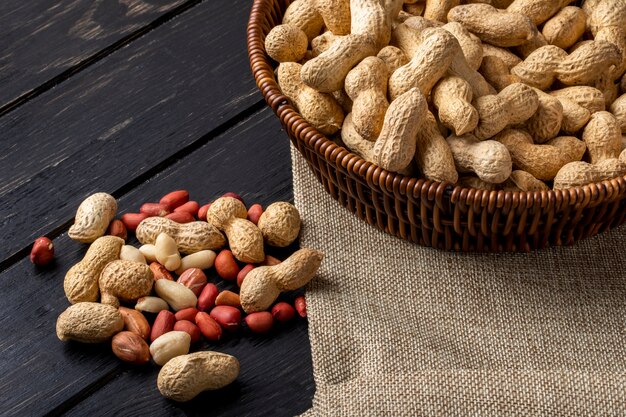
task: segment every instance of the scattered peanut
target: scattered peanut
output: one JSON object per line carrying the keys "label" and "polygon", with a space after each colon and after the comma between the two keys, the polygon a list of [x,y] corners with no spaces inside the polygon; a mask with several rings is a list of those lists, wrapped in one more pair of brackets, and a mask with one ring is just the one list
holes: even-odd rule
{"label": "scattered peanut", "polygon": [[167,362],[159,372],[157,383],[158,389],[164,397],[181,402],[188,401],[192,399],[202,391],[219,389],[233,382],[239,374],[239,362],[232,356],[223,353],[204,351],[176,357]]}
{"label": "scattered peanut", "polygon": [[124,244],[124,240],[118,237],[112,236],[104,236],[99,238],[91,244],[84,257],[81,261],[72,267],[66,274],[64,281],[64,288],[66,296],[71,303],[90,301],[97,301],[99,292],[98,285],[98,280],[101,272],[108,263],[119,258],[120,249]]}
{"label": "scattered peanut", "polygon": [[175,271],[179,275],[190,268],[207,269],[213,266],[216,258],[216,253],[210,250],[202,250],[186,256],[181,258],[181,266]]}
{"label": "scattered peanut", "polygon": [[197,302],[197,298],[193,291],[182,284],[172,281],[162,279],[155,282],[154,287],[155,291],[159,297],[166,301],[173,310],[178,311],[187,308],[196,306]]}
{"label": "scattered peanut", "polygon": [[261,231],[266,242],[270,245],[280,247],[286,247],[295,241],[299,235],[301,224],[300,216],[298,211],[292,204],[285,202],[276,202],[269,205],[259,219],[258,223],[258,227]]}
{"label": "scattered peanut", "polygon": [[114,197],[106,193],[96,193],[86,198],[79,206],[75,217],[75,221],[68,231],[68,236],[72,239],[84,243],[91,243],[105,234],[109,224],[114,217],[117,209],[117,203]]}
{"label": "scattered peanut", "polygon": [[54,246],[52,242],[49,238],[45,237],[41,237],[36,239],[31,250],[29,258],[32,263],[38,266],[44,266],[50,263],[54,258]]}
{"label": "scattered peanut", "polygon": [[185,355],[189,352],[191,341],[191,336],[187,333],[183,331],[171,331],[160,336],[152,342],[149,348],[153,361],[158,365],[162,366],[172,359],[181,355]]}
{"label": "scattered peanut", "polygon": [[225,238],[216,228],[204,221],[196,221],[184,224],[180,224],[168,219],[159,217],[151,217],[142,221],[137,228],[136,233],[137,239],[143,244],[155,244],[157,237],[160,233],[164,233],[171,237],[175,240],[179,251],[184,254],[189,254],[208,249],[211,250],[219,249],[225,245]]}
{"label": "scattered peanut", "polygon": [[140,312],[136,310],[124,307],[119,307],[119,311],[121,315],[124,322],[124,330],[132,332],[138,335],[143,339],[147,340],[151,332],[151,328],[147,320],[144,315]]}
{"label": "scattered peanut", "polygon": [[158,313],[163,310],[168,310],[169,306],[166,301],[158,297],[150,296],[142,297],[138,299],[136,304],[134,308],[139,311],[144,311],[150,313]]}
{"label": "scattered peanut", "polygon": [[116,333],[123,329],[124,323],[123,318],[116,307],[90,302],[79,302],[67,308],[58,318],[56,324],[56,333],[58,338],[63,341],[72,340],[84,343],[100,343],[108,340]]}
{"label": "scattered peanut", "polygon": [[323,256],[321,252],[311,249],[304,248],[297,251],[279,265],[258,267],[249,272],[242,284],[240,292],[241,305],[247,313],[267,310],[282,291],[294,290],[303,286],[312,279],[321,263]]}
{"label": "scattered peanut", "polygon": [[120,251],[120,257],[119,255],[120,260],[131,261],[146,264],[146,259],[140,250],[131,245],[123,245]]}
{"label": "scattered peanut", "polygon": [[150,358],[150,351],[148,346],[144,339],[143,339],[135,333],[128,331],[123,331],[113,336],[111,346],[113,353],[120,359],[125,362],[140,365],[149,362]]}
{"label": "scattered peanut", "polygon": [[235,258],[242,262],[256,263],[261,262],[264,258],[263,236],[259,228],[247,219],[247,210],[242,202],[232,197],[222,197],[213,202],[207,213],[207,221],[216,228],[223,231],[228,238],[230,248]]}
{"label": "scattered peanut", "polygon": [[160,233],[157,237],[155,243],[155,250],[156,260],[168,270],[174,271],[181,267],[181,257],[178,250],[176,241],[171,237],[165,233]]}

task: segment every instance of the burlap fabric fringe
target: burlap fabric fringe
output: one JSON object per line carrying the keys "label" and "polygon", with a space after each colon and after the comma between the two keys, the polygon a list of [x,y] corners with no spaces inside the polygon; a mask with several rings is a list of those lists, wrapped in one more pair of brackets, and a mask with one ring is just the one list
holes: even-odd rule
{"label": "burlap fabric fringe", "polygon": [[457,254],[420,247],[379,232],[355,217],[325,193],[301,157],[292,149],[295,202],[305,222],[301,245],[321,249],[327,254],[317,277],[307,288],[309,329],[316,387],[313,407],[305,416],[602,416],[626,416],[626,227],[615,230],[566,248],[556,248],[530,254]]}

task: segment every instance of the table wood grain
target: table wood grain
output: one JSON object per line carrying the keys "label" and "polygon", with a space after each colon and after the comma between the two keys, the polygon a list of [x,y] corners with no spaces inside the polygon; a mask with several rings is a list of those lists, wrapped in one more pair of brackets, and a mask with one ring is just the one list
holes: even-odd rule
{"label": "table wood grain", "polygon": [[[86,246],[70,240],[66,233],[78,204],[86,195],[105,190],[118,198],[119,213],[137,211],[142,202],[158,200],[162,194],[175,189],[188,189],[193,199],[206,203],[228,191],[240,192],[248,204],[292,199],[289,142],[276,117],[263,102],[250,73],[245,42],[245,29],[251,1],[209,0],[192,2],[127,0],[107,1],[100,0],[80,2],[0,2],[2,20],[10,14],[33,24],[10,28],[0,25],[0,37],[10,53],[0,60],[0,103],[10,102],[28,90],[42,88],[0,114],[0,253],[0,415],[105,415],[284,416],[300,414],[310,407],[314,391],[310,348],[305,318],[277,327],[268,335],[253,335],[245,328],[217,343],[202,342],[194,349],[212,349],[236,355],[242,366],[241,375],[231,387],[201,395],[184,405],[164,399],[156,388],[157,365],[132,367],[113,357],[108,344],[92,345],[60,342],[55,335],[55,319],[69,304],[62,291],[65,272],[85,254]],[[27,258],[33,238],[43,234],[54,238],[56,261],[46,268],[35,268]],[[78,42],[67,30],[89,10],[96,10],[102,35]],[[69,67],[54,67],[53,63],[81,61],[87,55],[97,57],[77,69],[52,88],[48,83]],[[209,270],[209,279],[222,289],[232,287]],[[115,45],[120,39],[139,31],[123,48]],[[297,245],[270,253],[285,258]],[[37,39],[32,42],[10,41],[10,37]],[[298,293],[287,293],[282,298],[292,300]],[[47,30],[45,37],[35,31]],[[136,15],[128,10],[143,10]]]}

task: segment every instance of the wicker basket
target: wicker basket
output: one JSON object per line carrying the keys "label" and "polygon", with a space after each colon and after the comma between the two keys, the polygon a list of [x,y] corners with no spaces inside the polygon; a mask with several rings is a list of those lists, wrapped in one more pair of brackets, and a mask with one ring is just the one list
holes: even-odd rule
{"label": "wicker basket", "polygon": [[253,75],[268,104],[279,118],[291,140],[328,193],[350,211],[370,224],[388,233],[418,244],[447,250],[464,251],[529,251],[555,245],[568,245],[622,224],[626,221],[626,176],[598,183],[565,190],[534,192],[487,191],[457,187],[444,183],[408,177],[385,170],[364,160],[325,137],[303,119],[282,93],[276,82],[273,61],[265,54],[264,39],[273,26],[279,23],[290,0],[254,0],[247,31],[249,56]]}

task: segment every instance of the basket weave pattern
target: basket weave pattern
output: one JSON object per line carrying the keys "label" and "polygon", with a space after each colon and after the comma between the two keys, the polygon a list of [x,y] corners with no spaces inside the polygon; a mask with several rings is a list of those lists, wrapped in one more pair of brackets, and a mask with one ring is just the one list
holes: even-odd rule
{"label": "basket weave pattern", "polygon": [[626,176],[580,187],[563,190],[532,192],[488,191],[464,188],[444,183],[408,177],[382,169],[339,146],[319,132],[305,121],[282,93],[275,79],[273,61],[265,54],[264,39],[271,28],[280,23],[290,0],[254,0],[247,31],[248,49],[252,72],[265,100],[279,118],[291,140],[328,193],[355,215],[381,230],[420,245],[455,251],[529,251],[557,245],[571,245],[577,241],[597,234],[626,222]]}

